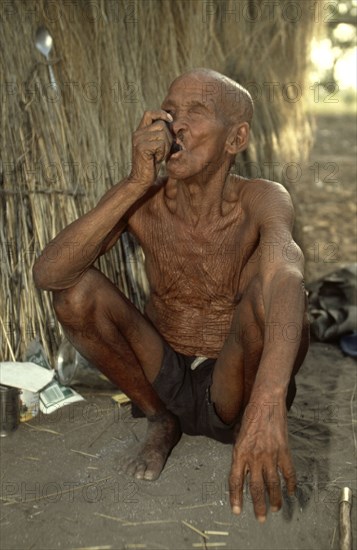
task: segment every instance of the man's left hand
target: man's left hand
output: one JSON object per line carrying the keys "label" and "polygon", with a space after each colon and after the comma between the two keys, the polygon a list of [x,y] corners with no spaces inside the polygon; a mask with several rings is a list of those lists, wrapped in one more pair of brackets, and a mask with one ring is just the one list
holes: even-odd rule
{"label": "man's left hand", "polygon": [[266,507],[265,491],[268,492],[271,511],[278,511],[281,507],[282,501],[280,481],[278,470],[283,474],[289,495],[294,494],[296,483],[296,478],[291,456],[288,446],[287,417],[285,402],[269,403],[259,399],[259,403],[250,401],[245,411],[237,439],[234,445],[232,466],[229,480],[230,500],[233,512],[238,514],[242,511],[244,479],[249,473],[249,486],[256,517],[261,522],[265,521],[267,512]]}

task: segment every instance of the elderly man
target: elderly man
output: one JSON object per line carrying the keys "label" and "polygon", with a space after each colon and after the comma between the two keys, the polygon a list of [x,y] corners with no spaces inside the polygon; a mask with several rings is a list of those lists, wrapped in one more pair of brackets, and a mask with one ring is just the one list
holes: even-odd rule
{"label": "elderly man", "polygon": [[[124,471],[138,479],[153,480],[159,476],[170,452],[183,433],[204,435],[233,444],[233,458],[229,481],[232,511],[237,514],[241,512],[244,480],[248,476],[256,516],[260,522],[266,518],[265,490],[269,496],[271,511],[281,508],[280,471],[284,476],[289,494],[294,491],[296,480],[288,443],[286,412],[295,396],[295,377],[308,348],[308,331],[301,251],[292,239],[293,209],[289,195],[281,185],[267,180],[249,180],[229,173],[236,155],[247,147],[253,106],[249,93],[235,82],[212,70],[196,69],[182,75],[173,82],[159,110],[145,112],[133,139],[131,174],[107,192],[93,209],[64,229],[48,246],[67,247],[71,242],[75,249],[72,255],[58,254],[56,260],[44,250],[34,266],[35,283],[40,288],[53,291],[56,315],[75,348],[124,391],[146,416],[148,423],[146,439],[138,454],[126,462]],[[143,315],[93,264],[99,256],[111,250],[125,228],[134,234],[144,250],[150,295]],[[167,176],[158,177],[158,168],[165,159]]]}

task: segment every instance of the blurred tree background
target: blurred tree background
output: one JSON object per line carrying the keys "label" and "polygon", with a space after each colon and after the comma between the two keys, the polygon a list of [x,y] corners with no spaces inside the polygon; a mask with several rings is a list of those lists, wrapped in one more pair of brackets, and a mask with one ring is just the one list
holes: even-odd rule
{"label": "blurred tree background", "polygon": [[[286,0],[79,0],[58,3],[51,0],[13,0],[0,3],[1,142],[0,153],[0,256],[2,263],[3,291],[0,297],[0,349],[2,359],[20,359],[29,341],[36,335],[40,338],[49,356],[55,353],[63,336],[54,315],[50,293],[36,291],[32,278],[32,267],[36,256],[60,230],[96,204],[101,195],[130,172],[131,136],[145,109],[158,107],[170,83],[178,74],[193,67],[206,66],[226,74],[247,87],[256,101],[249,150],[237,159],[236,169],[243,175],[274,179],[286,185],[295,200],[301,188],[301,164],[309,153],[313,139],[312,122],[308,107],[326,106],[319,94],[334,94],[328,86],[341,85],[340,63],[351,53],[355,38],[354,18],[357,1]],[[129,232],[125,232],[116,246],[98,262],[101,269],[141,309],[147,290],[142,254]],[[36,32],[44,25],[54,40],[49,61],[35,47]],[[49,63],[59,87],[52,87],[49,75]],[[297,226],[301,225],[301,213],[297,207]],[[316,66],[312,72],[311,52]]]}
{"label": "blurred tree background", "polygon": [[[356,102],[356,87],[357,43],[357,0],[344,0],[337,2],[326,2],[315,7],[315,14],[323,17],[325,25],[321,28],[322,36],[313,39],[312,48],[312,59],[314,67],[311,73],[311,80],[319,83],[319,92],[323,98],[331,94],[339,93],[340,104],[338,108],[352,109]],[[321,102],[315,101],[317,103],[321,106]]]}

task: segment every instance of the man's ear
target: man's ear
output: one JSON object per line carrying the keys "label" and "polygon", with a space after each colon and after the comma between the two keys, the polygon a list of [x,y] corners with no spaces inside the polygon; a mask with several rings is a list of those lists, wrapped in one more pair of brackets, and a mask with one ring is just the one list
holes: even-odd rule
{"label": "man's ear", "polygon": [[231,154],[235,155],[240,152],[244,151],[248,146],[250,130],[249,124],[246,122],[244,122],[233,126],[227,138],[226,145],[226,151]]}

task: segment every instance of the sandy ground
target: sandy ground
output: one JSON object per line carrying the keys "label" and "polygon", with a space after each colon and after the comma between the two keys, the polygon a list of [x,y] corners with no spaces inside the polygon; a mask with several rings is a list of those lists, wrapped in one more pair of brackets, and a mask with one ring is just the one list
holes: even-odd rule
{"label": "sandy ground", "polygon": [[[350,486],[356,496],[356,470],[354,456],[357,429],[352,400],[355,390],[355,362],[350,358],[345,358],[336,346],[316,343],[312,345],[307,359],[298,377],[299,392],[289,416],[290,441],[298,478],[298,490],[295,498],[284,498],[283,510],[270,516],[262,526],[255,521],[250,498],[246,492],[244,511],[238,519],[232,515],[228,505],[227,480],[231,456],[231,447],[202,437],[184,436],[171,454],[162,477],[155,483],[135,481],[116,470],[118,457],[137,444],[145,431],[145,420],[133,420],[127,407],[118,410],[108,395],[86,391],[86,401],[68,407],[51,416],[40,416],[28,424],[22,424],[17,432],[1,441],[2,465],[1,546],[3,550],[73,548],[93,547],[119,549],[139,548],[180,550],[204,546],[204,538],[183,523],[187,522],[197,529],[228,532],[228,536],[210,534],[207,543],[218,543],[211,548],[241,549],[338,549],[338,504],[340,487]],[[357,540],[356,522],[354,528],[354,541]]]}
{"label": "sandy ground", "polygon": [[[0,545],[3,550],[40,550],[76,548],[127,549],[139,548],[181,550],[198,547],[205,548],[204,538],[183,522],[201,531],[224,531],[229,535],[208,535],[206,548],[247,549],[312,549],[338,549],[338,504],[340,488],[347,485],[354,490],[353,518],[356,519],[356,467],[355,456],[357,431],[355,404],[356,380],[355,361],[343,356],[337,346],[314,343],[298,376],[298,394],[289,416],[290,442],[298,477],[297,497],[285,499],[281,512],[269,516],[264,526],[256,522],[248,492],[242,514],[238,519],[231,514],[228,503],[227,480],[231,457],[231,447],[205,438],[184,436],[169,458],[165,471],[156,483],[134,481],[116,470],[117,460],[145,434],[145,420],[133,420],[128,408],[118,409],[111,400],[109,391],[80,390],[87,400],[66,408],[50,416],[41,416],[23,425],[11,436],[1,439],[1,480]],[[319,117],[316,143],[299,184],[294,187],[294,197],[302,223],[308,281],[355,259],[352,203],[355,194],[354,141],[354,126],[350,117]],[[327,161],[338,163],[337,182],[326,181]],[[316,162],[320,165],[319,178],[312,179],[309,167]],[[357,528],[353,522],[354,549],[357,541]],[[331,243],[337,243],[337,249],[325,248]]]}

